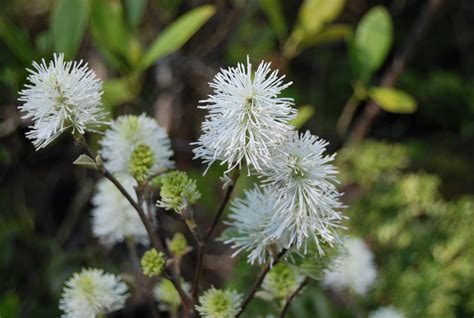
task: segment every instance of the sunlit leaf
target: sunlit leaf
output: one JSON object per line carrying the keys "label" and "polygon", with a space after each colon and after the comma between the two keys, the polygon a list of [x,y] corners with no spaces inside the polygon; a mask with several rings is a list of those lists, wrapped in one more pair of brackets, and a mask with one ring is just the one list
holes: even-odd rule
{"label": "sunlit leaf", "polygon": [[158,35],[143,58],[139,66],[141,70],[145,69],[152,65],[159,59],[178,50],[183,45],[184,45],[215,12],[215,8],[211,5],[205,5],[192,10],[180,17],[168,27]]}
{"label": "sunlit leaf", "polygon": [[87,24],[89,13],[89,0],[59,0],[52,13],[51,28],[53,39],[53,44],[55,52],[64,52],[66,59],[72,59],[79,48],[84,36]]}
{"label": "sunlit leaf", "polygon": [[298,22],[300,27],[304,29],[305,33],[314,34],[318,32],[322,29],[324,25],[331,22],[337,18],[342,10],[345,4],[345,0],[305,0],[302,5],[299,12]]}
{"label": "sunlit leaf", "polygon": [[417,104],[415,99],[410,95],[403,91],[397,89],[386,87],[374,87],[369,90],[369,96],[383,109],[388,112],[397,113],[411,113],[415,112],[417,108]]}
{"label": "sunlit leaf", "polygon": [[350,52],[351,60],[356,77],[365,82],[369,80],[371,76],[384,62],[392,44],[393,31],[392,20],[387,10],[381,6],[377,6],[368,11],[357,26]]}

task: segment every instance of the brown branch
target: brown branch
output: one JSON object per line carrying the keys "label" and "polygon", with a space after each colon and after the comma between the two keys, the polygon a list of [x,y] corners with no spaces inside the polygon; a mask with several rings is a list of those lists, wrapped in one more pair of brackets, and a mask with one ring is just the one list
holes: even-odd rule
{"label": "brown branch", "polygon": [[253,297],[260,287],[263,281],[267,274],[273,266],[275,266],[278,262],[284,255],[287,251],[287,249],[283,249],[275,258],[273,261],[266,264],[259,274],[255,283],[252,288],[249,292],[244,300],[240,309],[240,310],[236,316],[236,318],[240,316],[251,301]]}
{"label": "brown branch", "polygon": [[291,293],[287,299],[286,298],[285,304],[281,311],[279,316],[280,318],[284,318],[287,313],[288,309],[289,309],[290,305],[299,292],[312,280],[308,277],[307,276],[294,292]]}
{"label": "brown branch", "polygon": [[[395,85],[406,66],[408,59],[411,57],[416,46],[426,32],[434,16],[443,4],[444,0],[427,0],[425,5],[411,30],[407,40],[401,50],[397,52],[390,65],[383,74],[380,86],[391,87]],[[355,124],[350,134],[348,142],[352,143],[359,143],[365,138],[369,131],[373,121],[382,111],[375,102],[370,102],[365,108],[363,112]]]}
{"label": "brown branch", "polygon": [[[166,243],[162,247],[160,240],[158,240],[151,224],[145,214],[141,204],[134,200],[128,192],[116,178],[103,166],[101,157],[96,155],[85,140],[84,136],[80,135],[76,140],[86,151],[91,158],[99,158],[99,160],[95,159],[98,163],[98,171],[106,178],[113,183],[116,187],[129,202],[137,212],[147,232],[153,247],[157,250],[164,250],[166,253]],[[186,315],[187,317],[193,309],[192,301],[191,301],[186,293],[182,288],[180,283],[176,277],[172,274],[168,268],[166,268],[163,276],[171,281],[176,289],[181,299]]]}

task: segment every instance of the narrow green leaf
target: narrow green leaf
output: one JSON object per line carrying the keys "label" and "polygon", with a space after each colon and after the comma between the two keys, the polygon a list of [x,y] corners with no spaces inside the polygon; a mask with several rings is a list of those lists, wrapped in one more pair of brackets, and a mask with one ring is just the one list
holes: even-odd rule
{"label": "narrow green leaf", "polygon": [[27,34],[24,30],[19,28],[6,20],[0,17],[0,37],[8,48],[21,61],[26,64],[30,64],[34,57],[34,53],[35,51],[31,44]]}
{"label": "narrow green leaf", "polygon": [[85,0],[59,0],[52,13],[51,28],[53,39],[53,44],[55,52],[64,52],[66,59],[73,59],[79,48],[84,36],[87,24],[89,12],[89,1]]}
{"label": "narrow green leaf", "polygon": [[299,108],[298,111],[297,117],[292,121],[292,125],[296,127],[296,128],[300,128],[313,116],[315,111],[313,106],[311,105],[306,105]]}
{"label": "narrow green leaf", "polygon": [[320,32],[313,36],[309,36],[304,39],[306,45],[312,45],[331,42],[340,40],[344,40],[349,39],[352,35],[352,28],[350,25],[342,24],[335,24],[326,27]]}
{"label": "narrow green leaf", "polygon": [[148,0],[124,0],[124,2],[127,14],[128,23],[133,27],[137,26],[140,22],[143,16],[146,7],[148,3]]}
{"label": "narrow green leaf", "polygon": [[287,24],[285,18],[283,14],[283,10],[281,6],[281,0],[261,0],[260,5],[262,9],[267,16],[269,20],[272,27],[280,39],[284,39],[287,35],[288,31]]}
{"label": "narrow green leaf", "polygon": [[371,75],[382,65],[392,45],[393,29],[391,17],[386,9],[381,6],[376,6],[366,13],[358,25],[355,34],[350,50],[350,55],[352,64],[355,74],[361,81],[366,82],[370,79]]}
{"label": "narrow green leaf", "polygon": [[374,100],[381,108],[388,112],[395,113],[414,113],[417,108],[417,103],[415,99],[410,95],[403,91],[397,89],[386,87],[372,87],[369,91],[370,98]]}
{"label": "narrow green leaf", "polygon": [[139,70],[144,70],[161,58],[176,51],[190,39],[197,31],[215,12],[214,6],[210,5],[204,5],[189,12],[180,17],[162,32],[158,36],[154,41],[142,60],[139,66]]}
{"label": "narrow green leaf", "polygon": [[114,65],[120,61],[121,64],[125,63],[128,52],[128,47],[129,33],[124,18],[123,8],[120,2],[105,0],[93,0],[92,4],[91,21],[91,31],[96,44],[106,57],[113,62]]}

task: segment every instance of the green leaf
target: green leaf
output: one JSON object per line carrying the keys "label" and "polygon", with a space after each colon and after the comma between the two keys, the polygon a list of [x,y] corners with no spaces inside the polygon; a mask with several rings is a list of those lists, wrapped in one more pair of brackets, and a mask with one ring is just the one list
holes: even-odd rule
{"label": "green leaf", "polygon": [[313,45],[323,43],[331,42],[350,38],[352,35],[352,28],[350,25],[340,24],[335,24],[327,27],[317,34],[313,36],[310,36],[304,39],[306,45]]}
{"label": "green leaf", "polygon": [[115,106],[121,104],[128,102],[134,99],[138,91],[138,82],[132,80],[124,77],[125,78],[119,78],[109,79],[104,82],[104,86],[103,101],[106,108],[110,109]]}
{"label": "green leaf", "polygon": [[210,5],[205,5],[194,9],[180,17],[162,32],[158,36],[154,41],[139,65],[139,69],[143,70],[149,67],[159,59],[176,51],[190,39],[197,31],[215,12],[214,6]]}
{"label": "green leaf", "polygon": [[305,0],[300,8],[298,21],[299,25],[306,32],[304,33],[314,34],[318,32],[322,29],[324,25],[331,22],[337,18],[344,7],[346,0]]}
{"label": "green leaf", "polygon": [[371,75],[380,67],[386,58],[392,44],[393,31],[392,20],[387,10],[381,6],[376,6],[366,13],[358,25],[355,34],[350,50],[350,55],[352,64],[355,74],[361,81],[366,82],[370,79]]}
{"label": "green leaf", "polygon": [[97,170],[98,167],[96,161],[88,155],[82,154],[72,163],[75,165],[88,169]]}
{"label": "green leaf", "polygon": [[272,27],[280,39],[286,38],[288,31],[287,24],[282,9],[280,0],[262,0],[259,2],[262,9],[267,16],[269,20]]}
{"label": "green leaf", "polygon": [[369,94],[370,98],[374,100],[381,108],[388,112],[395,113],[414,113],[417,108],[417,103],[415,99],[411,96],[405,92],[397,89],[386,87],[374,87],[369,90]]}
{"label": "green leaf", "polygon": [[64,52],[66,59],[73,59],[79,48],[85,33],[89,12],[89,1],[85,0],[59,0],[52,13],[51,28],[53,39],[53,44],[55,52]]}
{"label": "green leaf", "polygon": [[21,29],[2,18],[0,18],[0,37],[8,48],[9,48],[16,57],[25,64],[30,64],[34,57],[34,53],[35,51],[31,44],[27,34],[25,30]]}
{"label": "green leaf", "polygon": [[116,68],[124,68],[127,62],[128,54],[129,32],[125,22],[123,7],[119,1],[99,0],[93,0],[92,4],[91,21],[91,30],[95,43],[109,64]]}
{"label": "green leaf", "polygon": [[287,58],[291,58],[297,55],[301,51],[303,44],[310,44],[317,34],[322,31],[325,27],[336,19],[344,7],[346,0],[305,0],[300,8],[297,22],[290,36],[284,46],[284,54]]}
{"label": "green leaf", "polygon": [[302,127],[314,114],[315,111],[313,106],[311,105],[306,105],[299,108],[298,111],[297,117],[293,120],[291,124],[295,126],[297,129]]}
{"label": "green leaf", "polygon": [[128,23],[133,27],[137,26],[140,22],[143,16],[146,7],[148,3],[148,0],[124,0],[124,2],[127,14]]}

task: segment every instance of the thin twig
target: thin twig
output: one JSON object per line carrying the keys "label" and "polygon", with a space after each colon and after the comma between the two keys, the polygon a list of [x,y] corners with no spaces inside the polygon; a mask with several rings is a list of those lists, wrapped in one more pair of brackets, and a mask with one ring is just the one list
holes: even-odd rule
{"label": "thin twig", "polygon": [[215,216],[211,226],[207,234],[204,239],[204,242],[208,243],[208,241],[212,236],[221,217],[224,211],[226,206],[230,199],[236,183],[238,179],[240,174],[239,170],[235,170],[233,175],[232,178],[232,184],[228,186],[228,187]]}
{"label": "thin twig", "polygon": [[[145,228],[153,246],[157,250],[166,250],[166,246],[159,246],[161,245],[155,234],[152,226],[145,214],[140,204],[134,200],[128,192],[116,178],[105,168],[101,163],[97,170],[106,178],[113,183],[129,202],[137,212]],[[188,315],[193,309],[192,303],[185,291],[182,288],[180,283],[176,277],[166,268],[163,275],[172,282],[178,293],[181,299],[186,315]],[[82,134],[77,140],[77,141],[87,152],[93,159],[99,157],[98,161],[102,162],[102,159],[93,152]]]}
{"label": "thin twig", "polygon": [[228,203],[230,199],[235,186],[240,174],[239,170],[235,170],[232,176],[232,184],[229,185],[214,217],[213,221],[209,230],[203,240],[198,240],[198,254],[192,289],[191,294],[194,301],[196,301],[198,296],[199,284],[201,276],[205,250],[207,244],[211,238]]}
{"label": "thin twig", "polygon": [[[425,7],[421,10],[421,14],[417,19],[404,46],[394,57],[391,64],[384,73],[381,82],[381,86],[392,87],[397,83],[399,77],[405,68],[407,62],[413,53],[416,46],[420,41],[422,37],[426,32],[434,16],[443,4],[444,0],[427,0]],[[363,140],[366,136],[374,119],[382,112],[375,102],[370,102],[365,108],[362,114],[355,124],[352,130],[348,141],[351,143],[357,143]]]}
{"label": "thin twig", "polygon": [[253,297],[260,287],[264,279],[271,268],[275,266],[278,262],[284,255],[287,251],[287,249],[283,249],[275,258],[270,264],[270,262],[266,264],[259,274],[255,283],[250,291],[247,295],[243,302],[239,312],[235,317],[239,317],[243,312],[247,306],[251,301]]}
{"label": "thin twig", "polygon": [[299,292],[312,280],[308,277],[306,277],[294,292],[291,293],[287,299],[286,298],[285,304],[282,309],[279,316],[280,318],[284,318],[287,313],[288,309],[289,309],[290,305]]}

